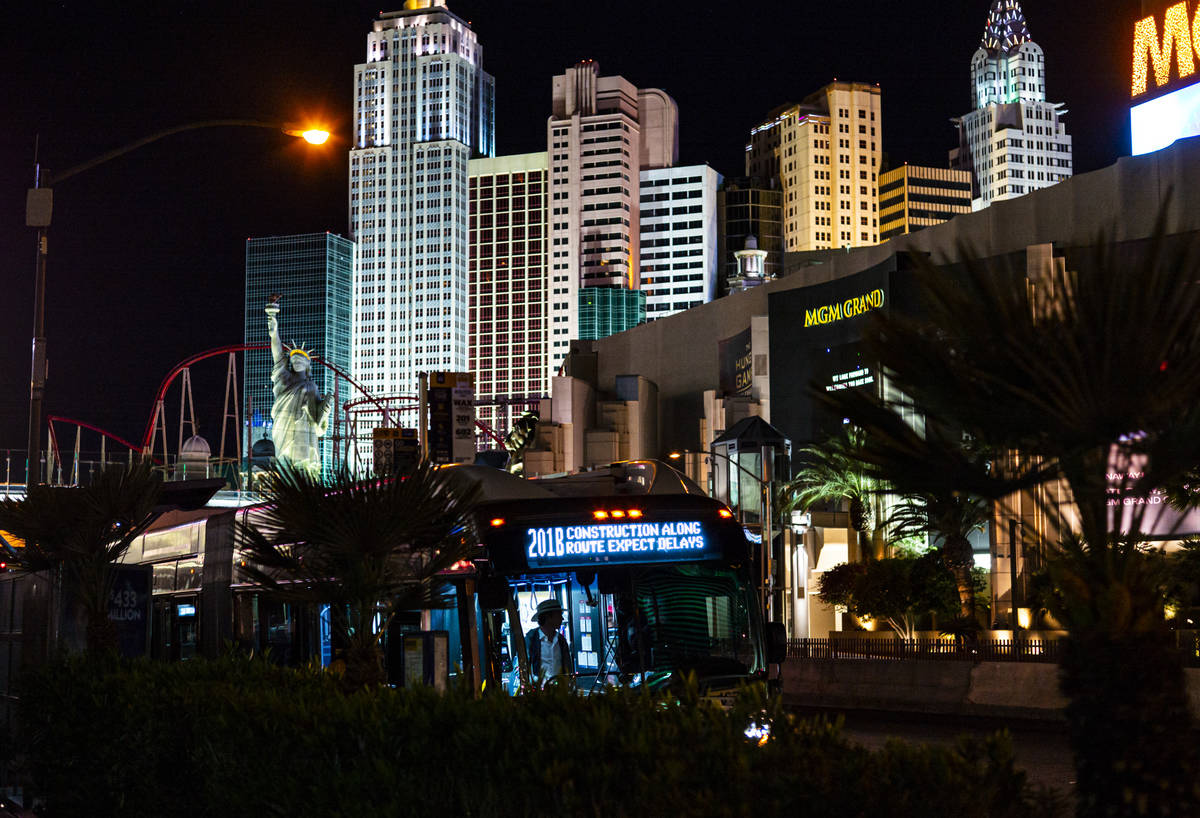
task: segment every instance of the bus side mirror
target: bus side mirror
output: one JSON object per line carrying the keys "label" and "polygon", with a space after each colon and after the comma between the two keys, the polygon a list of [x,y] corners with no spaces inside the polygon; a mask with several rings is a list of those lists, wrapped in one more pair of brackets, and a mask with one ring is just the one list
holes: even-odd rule
{"label": "bus side mirror", "polygon": [[780,622],[768,622],[766,626],[766,659],[768,664],[781,664],[786,659],[787,649],[786,627]]}
{"label": "bus side mirror", "polygon": [[510,596],[510,590],[507,578],[485,575],[478,577],[477,586],[477,593],[481,610],[505,610]]}

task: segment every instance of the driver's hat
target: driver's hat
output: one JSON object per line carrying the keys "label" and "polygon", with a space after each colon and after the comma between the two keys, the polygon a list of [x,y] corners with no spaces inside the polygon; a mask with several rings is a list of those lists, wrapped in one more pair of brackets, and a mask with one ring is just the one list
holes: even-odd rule
{"label": "driver's hat", "polygon": [[564,614],[564,610],[560,602],[555,598],[550,598],[539,603],[534,614],[534,620],[540,624],[541,618],[544,614],[557,613]]}

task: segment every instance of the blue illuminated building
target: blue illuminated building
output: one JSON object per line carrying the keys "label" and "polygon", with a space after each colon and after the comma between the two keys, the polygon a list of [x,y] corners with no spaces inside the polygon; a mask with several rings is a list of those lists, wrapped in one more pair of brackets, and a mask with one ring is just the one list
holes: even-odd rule
{"label": "blue illuminated building", "polygon": [[[246,243],[244,337],[246,345],[268,344],[265,308],[270,294],[281,294],[280,333],[286,345],[300,345],[345,373],[350,367],[351,280],[355,243],[332,233],[309,234],[247,239]],[[250,445],[269,434],[272,400],[270,350],[263,349],[245,352],[242,405],[248,428]],[[335,387],[334,371],[319,364],[311,371],[323,395],[332,393]],[[331,419],[330,430],[320,444],[323,471],[328,474],[333,465],[334,427]]]}

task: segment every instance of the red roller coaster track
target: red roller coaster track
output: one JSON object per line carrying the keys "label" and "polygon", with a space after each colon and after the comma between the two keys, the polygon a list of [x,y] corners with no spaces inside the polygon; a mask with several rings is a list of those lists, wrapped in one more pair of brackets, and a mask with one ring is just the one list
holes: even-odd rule
{"label": "red roller coaster track", "polygon": [[[106,430],[92,424],[63,416],[52,415],[47,418],[48,423],[63,422],[93,431],[136,452],[147,453],[152,443],[158,406],[164,400],[170,387],[181,373],[193,365],[206,359],[233,353],[268,349],[268,344],[235,344],[209,349],[192,355],[176,364],[163,379],[156,393],[140,447]],[[332,371],[356,389],[363,397],[345,402],[342,408],[346,411],[365,403],[373,403],[382,414],[388,409],[384,402],[372,395],[356,380],[340,368],[317,355],[312,359]],[[475,425],[493,440],[503,447],[505,441],[497,432],[481,421],[476,420]],[[62,460],[55,444],[55,456]]]}
{"label": "red roller coaster track", "polygon": [[[158,389],[142,441],[141,451],[145,451],[151,445],[154,429],[155,410],[161,400],[163,401],[170,386],[181,372],[201,360],[231,353],[260,350],[268,348],[268,344],[236,344],[212,349],[198,353],[182,361],[173,368],[164,379]],[[366,401],[375,403],[380,410],[384,410],[383,405],[367,391],[360,384],[341,369],[318,356],[312,356],[314,360],[332,371],[364,395]]]}

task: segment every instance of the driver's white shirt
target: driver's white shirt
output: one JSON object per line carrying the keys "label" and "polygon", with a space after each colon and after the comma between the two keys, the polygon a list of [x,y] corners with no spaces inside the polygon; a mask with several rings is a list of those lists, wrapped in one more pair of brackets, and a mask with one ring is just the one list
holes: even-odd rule
{"label": "driver's white shirt", "polygon": [[548,638],[543,628],[538,627],[538,637],[540,641],[540,673],[539,677],[543,682],[563,673],[561,648],[556,644],[563,638],[559,632],[555,632]]}

